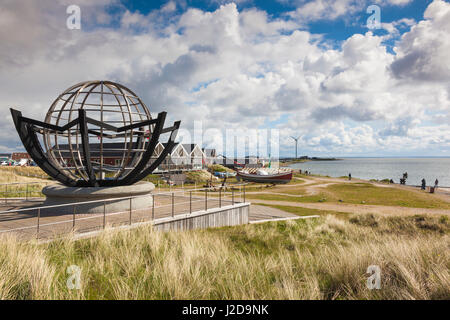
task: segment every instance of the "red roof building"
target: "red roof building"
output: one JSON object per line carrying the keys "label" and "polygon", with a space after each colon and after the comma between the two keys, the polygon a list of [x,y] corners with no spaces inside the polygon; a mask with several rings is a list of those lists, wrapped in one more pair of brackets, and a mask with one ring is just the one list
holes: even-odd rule
{"label": "red roof building", "polygon": [[13,152],[11,156],[11,159],[15,161],[20,161],[22,159],[30,159],[31,161],[31,158],[28,153],[24,152]]}

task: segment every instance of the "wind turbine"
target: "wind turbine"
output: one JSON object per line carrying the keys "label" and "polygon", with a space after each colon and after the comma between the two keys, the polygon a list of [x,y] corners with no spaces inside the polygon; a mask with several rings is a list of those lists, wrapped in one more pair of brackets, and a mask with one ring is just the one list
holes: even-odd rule
{"label": "wind turbine", "polygon": [[297,159],[297,152],[298,140],[300,137],[301,136],[295,137],[291,136],[292,139],[295,140],[295,159]]}

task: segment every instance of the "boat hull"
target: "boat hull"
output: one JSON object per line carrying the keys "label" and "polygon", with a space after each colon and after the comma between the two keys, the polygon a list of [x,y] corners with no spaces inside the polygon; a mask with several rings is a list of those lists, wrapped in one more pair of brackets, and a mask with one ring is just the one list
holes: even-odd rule
{"label": "boat hull", "polygon": [[237,172],[237,177],[241,178],[242,180],[250,182],[265,183],[281,184],[290,182],[292,178],[292,172],[276,174],[264,175],[250,174],[239,172]]}

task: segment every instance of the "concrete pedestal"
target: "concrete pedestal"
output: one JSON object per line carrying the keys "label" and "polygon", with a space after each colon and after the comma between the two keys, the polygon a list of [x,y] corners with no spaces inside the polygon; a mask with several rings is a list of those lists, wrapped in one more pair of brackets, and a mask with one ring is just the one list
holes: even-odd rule
{"label": "concrete pedestal", "polygon": [[[131,200],[131,206],[132,210],[138,210],[151,208],[153,199],[151,193],[155,187],[153,183],[147,182],[139,182],[133,185],[114,187],[85,187],[81,188],[73,187],[68,187],[61,184],[55,184],[44,187],[42,192],[46,197],[43,206],[49,206],[90,201],[99,201],[94,203],[80,204],[75,207],[76,213],[103,213],[105,205],[106,213],[122,212],[130,210],[130,199],[123,199],[113,200],[117,198],[130,197],[136,197]],[[73,213],[73,205],[49,209],[45,209],[46,212],[58,213],[62,214]]]}

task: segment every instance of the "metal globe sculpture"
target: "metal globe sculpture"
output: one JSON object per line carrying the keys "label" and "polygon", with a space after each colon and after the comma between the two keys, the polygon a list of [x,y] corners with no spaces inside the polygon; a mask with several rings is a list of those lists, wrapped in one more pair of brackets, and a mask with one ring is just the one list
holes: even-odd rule
{"label": "metal globe sculpture", "polygon": [[[109,81],[86,81],[73,86],[64,91],[51,105],[43,122],[25,117],[18,110],[10,109],[17,130],[25,148],[32,158],[49,176],[70,187],[100,187],[130,185],[142,179],[156,169],[175,146],[175,140],[181,121],[175,122],[171,127],[163,128],[167,112],[160,112],[156,119],[152,119],[150,112],[144,103],[134,92],[120,84]],[[170,134],[160,155],[154,154],[160,138],[163,134]]]}

